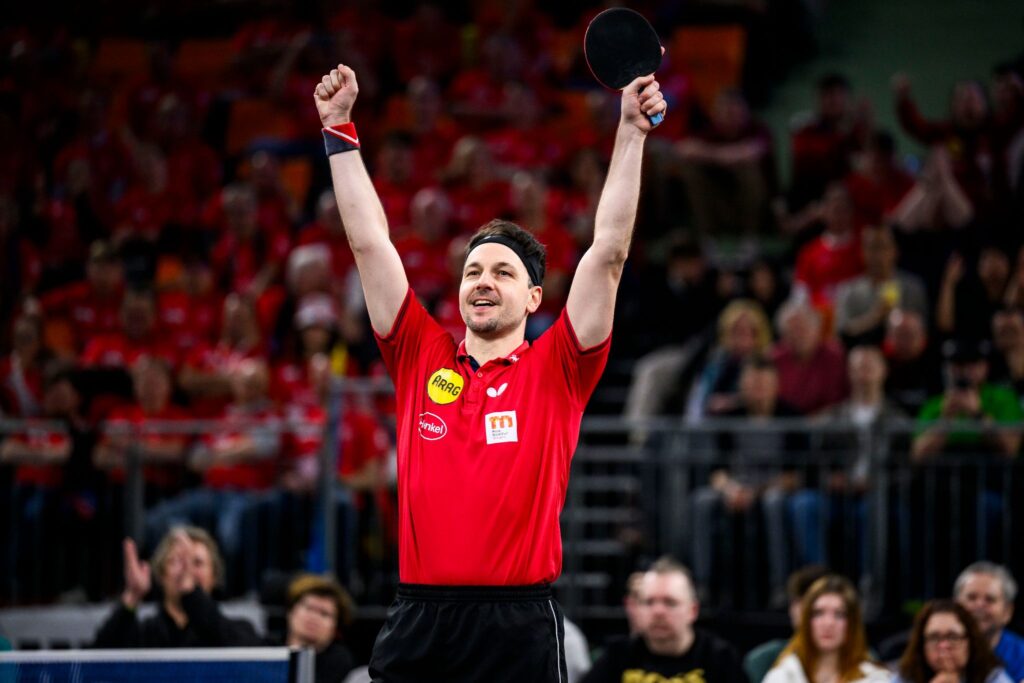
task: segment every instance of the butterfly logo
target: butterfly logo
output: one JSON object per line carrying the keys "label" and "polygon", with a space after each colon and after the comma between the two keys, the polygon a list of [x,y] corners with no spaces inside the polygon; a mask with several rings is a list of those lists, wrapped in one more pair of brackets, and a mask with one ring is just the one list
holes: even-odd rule
{"label": "butterfly logo", "polygon": [[506,382],[496,389],[493,387],[488,387],[486,391],[487,395],[492,398],[496,398],[502,394],[506,390],[508,383]]}

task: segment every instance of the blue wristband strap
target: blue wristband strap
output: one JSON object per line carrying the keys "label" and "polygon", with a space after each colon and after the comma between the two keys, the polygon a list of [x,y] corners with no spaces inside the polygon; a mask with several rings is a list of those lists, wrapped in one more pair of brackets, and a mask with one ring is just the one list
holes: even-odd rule
{"label": "blue wristband strap", "polygon": [[329,156],[340,153],[356,150],[360,149],[360,144],[357,132],[353,123],[347,123],[323,128],[322,131],[326,153]]}

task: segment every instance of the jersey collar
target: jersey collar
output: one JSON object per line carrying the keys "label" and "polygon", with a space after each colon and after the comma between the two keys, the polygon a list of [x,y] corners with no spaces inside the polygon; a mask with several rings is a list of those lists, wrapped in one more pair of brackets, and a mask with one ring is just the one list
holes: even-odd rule
{"label": "jersey collar", "polygon": [[[505,365],[511,365],[517,362],[521,359],[523,353],[528,349],[530,345],[528,341],[524,340],[516,349],[506,356],[493,359],[488,363],[497,363]],[[465,340],[461,340],[457,352],[457,359],[462,362],[469,362],[470,356],[466,351]]]}

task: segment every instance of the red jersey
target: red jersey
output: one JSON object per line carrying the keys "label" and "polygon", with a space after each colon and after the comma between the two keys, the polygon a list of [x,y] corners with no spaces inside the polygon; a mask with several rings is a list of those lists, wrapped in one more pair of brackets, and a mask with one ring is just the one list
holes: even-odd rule
{"label": "red jersey", "polygon": [[211,342],[217,338],[223,306],[223,296],[217,292],[204,296],[194,296],[180,290],[161,293],[158,300],[158,316],[160,327],[172,337],[176,345],[184,352]]}
{"label": "red jersey", "polygon": [[204,444],[213,451],[231,449],[244,440],[248,442],[254,452],[250,457],[237,460],[229,464],[214,464],[204,471],[204,485],[212,489],[265,490],[274,485],[277,475],[281,447],[280,418],[269,401],[260,406],[246,407],[230,405],[225,411],[221,428],[217,433],[203,437]]}
{"label": "red jersey", "polygon": [[[146,414],[138,404],[119,406],[113,409],[107,419],[107,425],[120,428],[131,425],[138,429],[129,436],[130,440],[144,448],[148,445],[156,446],[172,444],[185,445],[190,437],[185,434],[169,434],[147,429],[147,422],[183,421],[192,418],[187,411],[171,404],[155,414]],[[180,463],[149,464],[143,465],[143,479],[147,482],[163,488],[170,488],[180,483],[184,461],[184,452]],[[108,477],[113,483],[123,484],[127,475],[122,467],[114,467],[108,471]],[[105,433],[103,443],[110,443],[112,436]]]}
{"label": "red jersey", "polygon": [[141,356],[146,356],[161,359],[173,368],[177,367],[179,359],[178,351],[173,340],[155,334],[144,340],[132,340],[122,333],[116,333],[96,337],[89,342],[80,357],[80,363],[85,367],[116,367],[131,368]]}
{"label": "red jersey", "polygon": [[100,297],[88,281],[82,281],[45,293],[41,298],[41,305],[47,317],[53,316],[67,319],[74,327],[80,346],[97,335],[117,332],[121,328],[120,315],[122,295],[120,291],[109,297]]}
{"label": "red jersey", "polygon": [[822,235],[804,246],[798,253],[794,275],[794,280],[807,286],[813,304],[817,307],[830,308],[833,302],[839,285],[863,272],[862,252],[859,238],[853,237],[843,240],[837,240],[827,235]]}
{"label": "red jersey", "polygon": [[41,368],[37,366],[25,368],[13,353],[0,360],[0,409],[16,417],[33,417],[38,415],[41,411],[44,389],[43,374]]}
{"label": "red jersey", "polygon": [[529,585],[554,581],[560,574],[562,555],[559,521],[583,410],[607,362],[610,339],[590,349],[581,349],[565,312],[532,346],[526,342],[506,357],[495,359],[474,370],[463,343],[458,345],[427,313],[410,289],[393,328],[386,337],[377,337],[384,360],[396,386],[399,515],[400,577],[403,582],[443,585]]}
{"label": "red jersey", "polygon": [[[8,439],[14,444],[20,444],[27,450],[44,449],[70,453],[73,446],[70,434],[65,431],[54,431],[34,422],[29,422],[25,427],[24,431],[10,435]],[[51,488],[59,486],[63,480],[63,469],[61,464],[44,462],[38,463],[25,462],[18,465],[15,472],[15,481],[18,485]]]}

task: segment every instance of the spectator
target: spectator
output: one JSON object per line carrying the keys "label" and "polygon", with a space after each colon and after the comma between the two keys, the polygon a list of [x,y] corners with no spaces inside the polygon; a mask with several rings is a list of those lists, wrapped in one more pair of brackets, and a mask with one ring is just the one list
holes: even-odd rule
{"label": "spectator", "polygon": [[440,263],[444,263],[451,234],[453,206],[445,192],[435,187],[421,189],[412,197],[409,210],[411,225],[404,235],[395,239],[395,243],[407,271],[410,285],[422,301],[433,305],[451,282],[448,272],[436,266]]}
{"label": "spectator", "polygon": [[914,439],[911,457],[915,463],[924,463],[943,452],[985,452],[1006,458],[1016,457],[1022,435],[1015,431],[996,431],[967,427],[951,432],[929,426],[933,422],[940,419],[995,423],[1019,422],[1024,415],[1017,398],[1012,391],[988,382],[988,344],[968,341],[949,341],[942,347],[945,360],[946,388],[941,395],[930,397],[917,417],[922,429]]}
{"label": "spectator", "polygon": [[[223,578],[224,566],[215,542],[204,530],[194,527],[181,527],[170,530],[161,540],[153,554],[152,571],[149,563],[139,561],[135,543],[130,539],[124,539],[124,590],[117,606],[100,628],[94,643],[99,648],[225,647],[257,646],[261,641],[249,621],[227,618],[210,595]],[[144,620],[138,619],[137,608],[150,591],[154,572],[162,594],[157,614]]]}
{"label": "spectator", "polygon": [[743,405],[743,398],[740,392],[740,375],[746,363],[752,358],[762,356],[769,352],[772,341],[770,324],[759,305],[751,300],[738,299],[729,303],[722,312],[718,321],[718,343],[704,367],[699,373],[688,404],[687,417],[691,420],[698,420],[706,416],[719,416],[733,413]]}
{"label": "spectator", "polygon": [[820,198],[829,182],[841,180],[849,171],[851,154],[861,146],[863,138],[867,132],[869,123],[866,111],[862,108],[856,112],[851,104],[850,83],[842,74],[833,73],[822,76],[817,83],[817,109],[811,120],[798,127],[791,137],[792,157],[792,176],[789,203],[795,211]]}
{"label": "spectator", "polygon": [[958,603],[948,600],[934,600],[925,604],[915,618],[908,645],[899,662],[895,683],[1012,683],[969,612]]}
{"label": "spectator", "polygon": [[992,332],[996,353],[990,374],[994,382],[1013,390],[1019,400],[1024,394],[1024,311],[1019,308],[1005,308],[994,315],[992,321]]}
{"label": "spectator", "polygon": [[253,302],[238,294],[230,294],[224,300],[219,341],[215,345],[203,344],[188,354],[182,366],[178,379],[181,389],[188,395],[191,405],[198,416],[211,417],[219,414],[231,399],[231,377],[240,362],[246,359],[262,357],[266,352]]}
{"label": "spectator", "polygon": [[807,304],[792,300],[781,307],[776,317],[776,324],[780,333],[780,340],[773,349],[772,357],[778,371],[779,385],[779,398],[804,415],[815,414],[841,401],[848,393],[845,360],[841,347],[833,340],[825,338],[821,315]]}
{"label": "spectator", "polygon": [[89,341],[100,335],[116,333],[121,325],[120,318],[124,271],[119,257],[112,245],[104,241],[96,241],[90,245],[86,268],[86,280],[52,290],[41,296],[40,303],[46,319],[58,319],[66,321],[73,337],[73,353],[77,353]]}
{"label": "spectator", "polygon": [[957,578],[954,587],[954,598],[973,616],[982,635],[993,649],[994,653],[1002,662],[1009,677],[1014,681],[1024,680],[1024,638],[1007,628],[1013,616],[1015,602],[1017,595],[1017,583],[1006,567],[989,562],[976,562],[965,568]]}
{"label": "spectator", "polygon": [[924,319],[920,314],[906,310],[895,310],[887,317],[885,338],[882,347],[889,369],[885,391],[908,415],[917,415],[929,396],[941,390],[940,374],[937,369],[940,364],[928,343]]}
{"label": "spectator", "polygon": [[125,292],[121,307],[121,329],[116,332],[98,336],[88,342],[80,358],[81,364],[86,367],[119,368],[127,371],[143,355],[162,359],[172,367],[176,367],[178,362],[177,347],[173,340],[162,334],[157,325],[157,304],[155,294],[151,289],[135,288]]}
{"label": "spectator", "polygon": [[861,612],[860,599],[851,583],[841,576],[828,575],[815,582],[808,590],[802,601],[800,621],[794,636],[780,655],[776,664],[765,677],[764,683],[807,683],[811,681],[837,680],[846,682],[865,681],[876,683],[887,683],[891,677],[888,671],[873,662],[868,650],[867,638]]}
{"label": "spectator", "polygon": [[750,298],[760,305],[769,319],[773,319],[781,305],[788,299],[789,289],[782,281],[776,265],[764,258],[759,258],[752,263],[747,273],[745,285],[745,290]]}
{"label": "spectator", "polygon": [[248,589],[255,585],[255,554],[258,548],[254,512],[260,504],[270,500],[269,490],[275,485],[281,449],[279,416],[268,395],[269,375],[263,360],[247,359],[240,362],[231,377],[233,400],[225,409],[220,429],[201,438],[191,456],[190,466],[203,475],[203,485],[158,504],[146,514],[146,538],[157,538],[175,524],[212,520],[228,561],[247,574]]}
{"label": "spectator", "polygon": [[959,253],[952,254],[946,264],[936,305],[936,328],[943,336],[964,339],[989,339],[992,319],[997,310],[1003,307],[1010,281],[1010,262],[1004,251],[995,245],[990,244],[982,247],[977,262],[976,276],[965,277],[964,259]]}
{"label": "spectator", "polygon": [[[968,222],[974,214],[983,216],[990,212],[993,195],[989,172],[993,147],[990,113],[984,87],[977,81],[961,81],[955,84],[951,95],[948,120],[932,121],[924,118],[912,96],[910,80],[903,74],[896,74],[892,83],[899,120],[905,131],[920,143],[932,147],[931,166],[922,175],[922,182],[906,199],[911,202],[918,187],[925,192],[924,202],[935,200],[945,219],[945,226],[958,227]],[[913,228],[913,223],[903,218],[898,220]]]}
{"label": "spectator", "polygon": [[37,416],[41,411],[43,388],[43,369],[51,353],[43,346],[42,333],[42,322],[38,317],[22,314],[15,319],[12,328],[11,353],[6,357],[0,359],[0,411],[12,416],[25,418]]}
{"label": "spectator", "polygon": [[[162,262],[157,265],[158,309],[159,327],[173,338],[182,356],[202,346],[216,342],[225,296],[216,288],[210,266],[203,256],[192,252],[179,259],[164,253]],[[161,278],[161,270],[173,272],[173,268],[181,268],[176,276]]]}
{"label": "spectator", "polygon": [[[788,577],[786,585],[786,592],[789,600],[788,615],[794,634],[798,631],[801,621],[801,614],[803,598],[811,586],[820,579],[828,575],[828,571],[821,565],[808,565],[797,570]],[[779,658],[780,654],[788,644],[789,639],[773,639],[754,648],[747,653],[743,661],[744,668],[750,683],[761,683],[765,676]]]}
{"label": "spectator", "polygon": [[626,615],[628,627],[628,634],[630,638],[638,636],[643,632],[645,615],[642,605],[641,587],[645,572],[635,571],[628,576],[626,584],[626,593],[623,599],[623,605]]}
{"label": "spectator", "polygon": [[797,487],[797,479],[786,459],[802,454],[806,447],[797,436],[769,428],[761,431],[754,426],[779,417],[792,417],[798,414],[780,398],[778,372],[770,361],[754,356],[744,364],[739,381],[740,405],[722,415],[748,418],[749,427],[735,433],[727,431],[719,436],[719,449],[730,466],[712,471],[709,484],[693,493],[693,549],[694,575],[699,597],[710,594],[716,558],[716,532],[720,538],[726,530],[717,528],[731,517],[746,518],[748,531],[756,526],[759,510],[764,519],[769,584],[773,591],[772,602],[784,602],[781,590],[786,576],[789,553],[787,545],[786,510],[788,495]]}
{"label": "spectator", "polygon": [[747,102],[739,90],[725,89],[716,97],[707,128],[675,144],[680,160],[688,198],[698,233],[707,238],[736,234],[750,238],[763,230],[768,214],[768,200],[774,189],[774,164],[771,133],[764,125],[752,119]]}
{"label": "spectator", "polygon": [[299,234],[298,247],[317,244],[323,244],[329,249],[331,257],[331,272],[336,281],[345,282],[354,263],[354,259],[344,231],[333,190],[328,189],[321,193],[316,204],[315,220],[303,227]]}
{"label": "spectator", "polygon": [[699,676],[708,683],[747,683],[737,654],[730,644],[693,627],[699,613],[699,604],[686,568],[671,558],[665,557],[655,562],[644,575],[640,588],[642,609],[645,615],[645,627],[640,635],[628,641],[611,644],[583,679],[583,683],[618,683],[633,675],[638,680],[657,677],[676,677],[686,681],[688,676]]}
{"label": "spectator", "polygon": [[453,147],[450,161],[442,173],[442,180],[453,206],[453,220],[458,231],[471,233],[495,216],[505,215],[509,209],[510,190],[507,182],[500,178],[496,164],[486,144],[478,137],[468,135],[459,139]]}
{"label": "spectator", "polygon": [[341,641],[342,627],[350,624],[353,618],[354,606],[348,593],[332,578],[308,574],[297,576],[288,586],[287,599],[287,632],[284,645],[293,648],[312,648],[315,652],[315,683],[338,683],[354,668],[354,661],[351,653]]}
{"label": "spectator", "polygon": [[373,176],[373,183],[391,227],[395,232],[396,236],[404,234],[410,227],[410,203],[419,186],[414,169],[414,153],[410,137],[403,133],[390,133],[381,143],[375,161],[375,170]]}
{"label": "spectator", "polygon": [[857,223],[863,225],[882,225],[888,223],[891,215],[914,185],[914,179],[896,160],[894,139],[889,132],[879,131],[871,135],[866,148],[862,168],[851,172],[846,176],[845,181],[857,218]]}
{"label": "spectator", "polygon": [[841,285],[837,291],[835,324],[836,330],[849,348],[859,344],[880,344],[884,337],[886,319],[895,308],[913,311],[927,320],[928,303],[924,285],[916,276],[896,269],[898,250],[890,228],[882,226],[867,228],[862,232],[861,243],[865,272]]}
{"label": "spectator", "polygon": [[797,254],[794,275],[794,292],[806,295],[815,307],[827,314],[831,314],[838,288],[863,272],[862,252],[852,203],[846,187],[840,183],[832,183],[826,190],[824,198],[816,210],[824,227],[824,233],[803,246]]}

